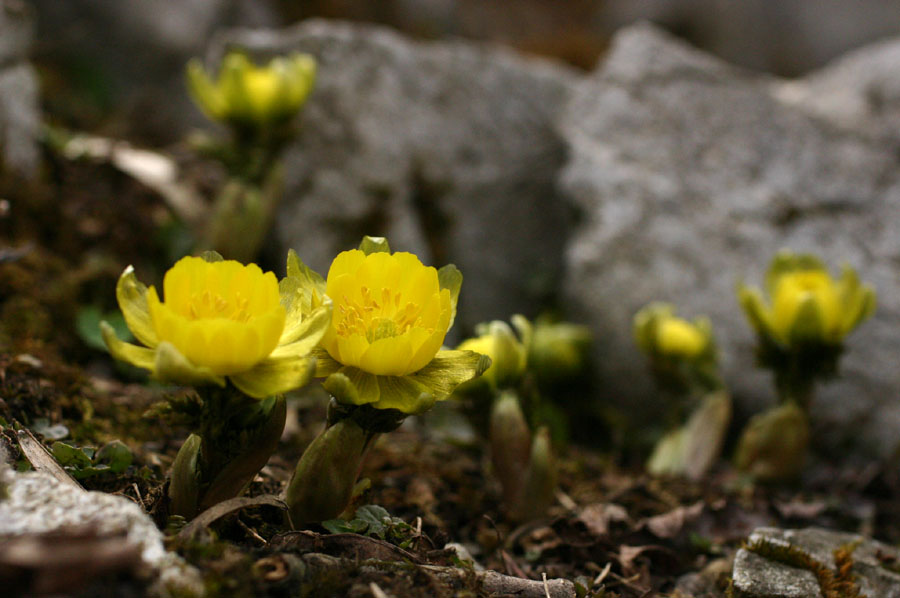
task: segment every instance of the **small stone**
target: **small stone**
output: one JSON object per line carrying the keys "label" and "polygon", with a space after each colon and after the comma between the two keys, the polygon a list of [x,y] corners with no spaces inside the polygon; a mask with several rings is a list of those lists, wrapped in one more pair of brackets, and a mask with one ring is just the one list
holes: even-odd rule
{"label": "small stone", "polygon": [[163,544],[163,536],[149,516],[137,505],[126,498],[100,492],[88,492],[74,486],[62,484],[51,476],[38,472],[16,473],[0,463],[0,480],[6,487],[6,498],[0,500],[0,539],[36,534],[42,534],[73,528],[92,528],[99,534],[123,534],[128,542],[139,547],[142,561],[154,571],[156,579],[152,588],[155,594],[165,594],[172,590],[191,592],[198,596],[203,595],[203,585],[198,571],[186,563],[177,555],[166,550]]}
{"label": "small stone", "polygon": [[[889,564],[898,562],[900,552],[895,548],[859,535],[816,528],[797,530],[783,530],[775,528],[757,528],[748,539],[749,544],[762,540],[785,546],[791,545],[805,552],[813,559],[835,571],[834,554],[837,549],[856,546],[851,555],[853,563],[852,571],[862,594],[872,597],[887,598],[900,598],[900,573]],[[746,549],[740,549],[735,558],[733,575],[735,595],[746,598],[816,598],[822,596],[818,580],[812,572],[769,560]]]}

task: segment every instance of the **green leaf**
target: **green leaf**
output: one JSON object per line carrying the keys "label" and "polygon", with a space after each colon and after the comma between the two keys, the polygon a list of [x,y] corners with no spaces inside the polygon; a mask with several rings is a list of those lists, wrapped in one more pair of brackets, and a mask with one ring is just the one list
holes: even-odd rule
{"label": "green leaf", "polygon": [[387,239],[383,237],[377,237],[365,236],[359,246],[359,250],[363,252],[364,254],[369,255],[373,253],[382,252],[390,253],[390,248]]}
{"label": "green leaf", "polygon": [[100,322],[104,320],[110,324],[119,337],[130,341],[133,337],[121,312],[117,311],[102,313],[99,307],[95,305],[90,305],[79,309],[76,316],[76,330],[79,336],[87,346],[97,350],[106,352],[106,348],[100,328]]}
{"label": "green leaf", "polygon": [[70,467],[80,469],[91,466],[91,458],[81,449],[59,441],[56,441],[51,447],[51,453],[58,462],[64,467]]}
{"label": "green leaf", "polygon": [[116,473],[120,473],[126,470],[133,462],[133,455],[128,446],[118,440],[113,440],[108,443],[99,449],[93,459],[95,463],[108,465],[111,472]]}
{"label": "green leaf", "polygon": [[385,508],[377,505],[365,505],[358,508],[354,518],[367,523],[367,534],[376,536],[381,539],[385,539],[385,534],[387,527],[384,520],[390,522],[392,518]]}
{"label": "green leaf", "polygon": [[321,522],[321,525],[330,532],[334,534],[345,533],[363,533],[368,527],[368,523],[359,519],[352,519],[348,521],[340,519],[332,519]]}

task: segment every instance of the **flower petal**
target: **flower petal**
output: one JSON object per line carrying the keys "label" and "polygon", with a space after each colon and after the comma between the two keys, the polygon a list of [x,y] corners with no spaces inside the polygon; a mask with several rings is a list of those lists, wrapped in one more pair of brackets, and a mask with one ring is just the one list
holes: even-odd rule
{"label": "flower petal", "polygon": [[301,354],[267,358],[249,370],[229,377],[232,383],[246,395],[258,399],[287,392],[304,386],[311,379],[315,369],[315,359],[307,353]]}
{"label": "flower petal", "polygon": [[331,323],[331,303],[328,299],[326,304],[319,307],[306,317],[296,328],[295,332],[290,335],[295,337],[295,341],[276,347],[269,357],[278,358],[297,355],[305,355],[311,352],[318,344]]}
{"label": "flower petal", "polygon": [[225,378],[217,375],[208,368],[195,366],[186,358],[170,343],[162,341],[155,351],[154,377],[163,382],[190,385],[206,384],[210,383],[225,387]]}
{"label": "flower petal", "polygon": [[441,289],[448,289],[450,292],[450,300],[452,311],[448,330],[453,324],[455,319],[458,299],[460,293],[463,277],[460,271],[452,263],[439,269],[437,273],[438,275],[439,285]]}
{"label": "flower petal", "polygon": [[154,350],[124,342],[117,337],[112,326],[103,320],[100,324],[102,337],[108,348],[110,353],[115,359],[126,362],[143,369],[150,371],[151,373],[155,371],[155,354]]}
{"label": "flower petal", "polygon": [[359,248],[365,255],[369,255],[373,253],[380,253],[378,252],[390,253],[390,248],[387,239],[383,237],[378,237],[364,236]]}
{"label": "flower petal", "polygon": [[136,279],[133,266],[129,265],[120,277],[116,287],[116,294],[118,303],[129,329],[140,342],[149,347],[154,347],[160,342],[153,326],[147,302],[147,287]]}
{"label": "flower petal", "polygon": [[443,350],[438,352],[434,359],[426,366],[420,370],[408,376],[428,390],[434,397],[437,402],[446,399],[459,384],[471,380],[484,373],[491,364],[490,357],[473,352],[462,350]]}

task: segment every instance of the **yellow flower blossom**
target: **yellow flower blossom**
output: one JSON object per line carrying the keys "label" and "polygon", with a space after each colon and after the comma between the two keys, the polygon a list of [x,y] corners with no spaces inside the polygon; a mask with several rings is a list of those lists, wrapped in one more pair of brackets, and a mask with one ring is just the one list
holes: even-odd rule
{"label": "yellow flower blossom", "polygon": [[297,262],[310,276],[308,283],[332,299],[334,306],[330,325],[321,340],[316,375],[326,377],[324,387],[340,401],[357,405],[368,404],[380,409],[397,409],[405,413],[416,413],[428,408],[435,400],[444,400],[457,385],[479,375],[491,362],[475,352],[441,350],[443,340],[454,319],[462,276],[452,264],[438,270],[423,265],[416,256],[408,253],[390,253],[385,239],[366,237],[359,249],[341,253],[332,262],[326,282]]}
{"label": "yellow flower blossom", "polygon": [[766,285],[771,301],[771,307],[766,305],[759,290],[739,284],[738,293],[740,302],[753,326],[762,337],[782,347],[794,347],[806,344],[839,346],[846,335],[875,311],[875,293],[871,287],[861,284],[854,270],[846,265],[839,280],[834,280],[819,259],[812,255],[796,254],[783,250],[775,256],[766,277]]}
{"label": "yellow flower blossom", "polygon": [[518,340],[510,326],[502,321],[493,321],[489,323],[480,324],[476,329],[479,336],[464,340],[456,349],[461,350],[467,350],[486,355],[491,358],[491,366],[486,370],[481,378],[466,385],[469,389],[474,390],[486,383],[493,388],[503,388],[515,384],[521,378],[526,366],[526,348],[523,343]]}
{"label": "yellow flower blossom", "polygon": [[671,317],[660,321],[657,330],[657,346],[659,351],[665,355],[681,357],[690,359],[702,353],[706,346],[708,340],[698,327],[681,318]]}
{"label": "yellow flower blossom", "polygon": [[635,339],[639,347],[648,355],[668,359],[695,360],[707,357],[714,351],[711,326],[707,318],[698,318],[693,323],[674,315],[674,307],[664,303],[652,303],[642,309],[635,315],[633,326]]}
{"label": "yellow flower blossom", "polygon": [[282,122],[296,114],[305,102],[314,84],[316,69],[315,60],[310,55],[295,53],[287,57],[277,57],[264,66],[257,66],[242,52],[230,52],[223,60],[218,78],[214,82],[208,75],[199,60],[192,60],[187,66],[187,77],[189,90],[197,104],[211,119],[241,126],[264,126]]}
{"label": "yellow flower blossom", "polygon": [[117,285],[117,298],[129,329],[144,346],[131,345],[118,339],[109,324],[101,324],[104,339],[113,357],[147,370],[161,381],[179,383],[214,383],[224,387],[226,377],[245,394],[258,399],[305,385],[312,373],[315,360],[309,355],[327,328],[331,306],[322,299],[304,295],[297,281],[289,277],[280,284],[271,272],[264,273],[256,264],[243,265],[211,253],[201,257],[184,257],[164,275],[162,300],[155,287],[146,287],[137,280],[132,267],[126,268]]}

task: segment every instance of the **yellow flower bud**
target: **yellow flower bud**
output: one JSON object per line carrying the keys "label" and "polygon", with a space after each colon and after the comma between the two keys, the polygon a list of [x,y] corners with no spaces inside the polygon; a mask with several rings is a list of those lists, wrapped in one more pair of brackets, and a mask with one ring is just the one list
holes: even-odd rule
{"label": "yellow flower bud", "polygon": [[230,52],[223,60],[218,78],[214,82],[198,60],[192,60],[187,66],[187,77],[189,90],[196,103],[211,119],[239,126],[265,127],[286,121],[299,111],[312,89],[316,72],[316,62],[310,55],[295,53],[287,57],[277,57],[264,66],[257,66],[241,52]]}
{"label": "yellow flower bud", "polygon": [[661,319],[657,328],[657,347],[660,352],[669,356],[691,359],[702,353],[708,341],[699,328],[683,319],[675,317]]}
{"label": "yellow flower bud", "polygon": [[712,335],[710,323],[704,318],[699,318],[692,323],[674,315],[674,306],[662,303],[652,303],[639,311],[634,317],[633,328],[636,342],[643,351],[654,358],[682,360],[690,361],[708,356],[712,350]]}
{"label": "yellow flower bud", "polygon": [[[500,321],[494,321],[479,326],[480,336],[463,341],[456,349],[461,350],[467,350],[486,355],[491,358],[491,365],[480,378],[495,388],[504,388],[516,383],[523,374],[526,364],[526,350],[523,344],[517,340],[515,334],[507,323]],[[471,384],[479,385],[481,381],[475,381]]]}
{"label": "yellow flower bud", "polygon": [[820,260],[814,256],[806,254],[796,254],[783,250],[776,255],[767,275],[767,288],[771,301],[771,307],[767,306],[758,290],[740,285],[738,291],[740,302],[753,326],[761,336],[769,342],[785,348],[796,348],[804,345],[815,344],[834,347],[840,345],[847,334],[875,311],[875,291],[867,285],[861,285],[854,270],[845,266],[841,277],[838,281],[831,277]]}

